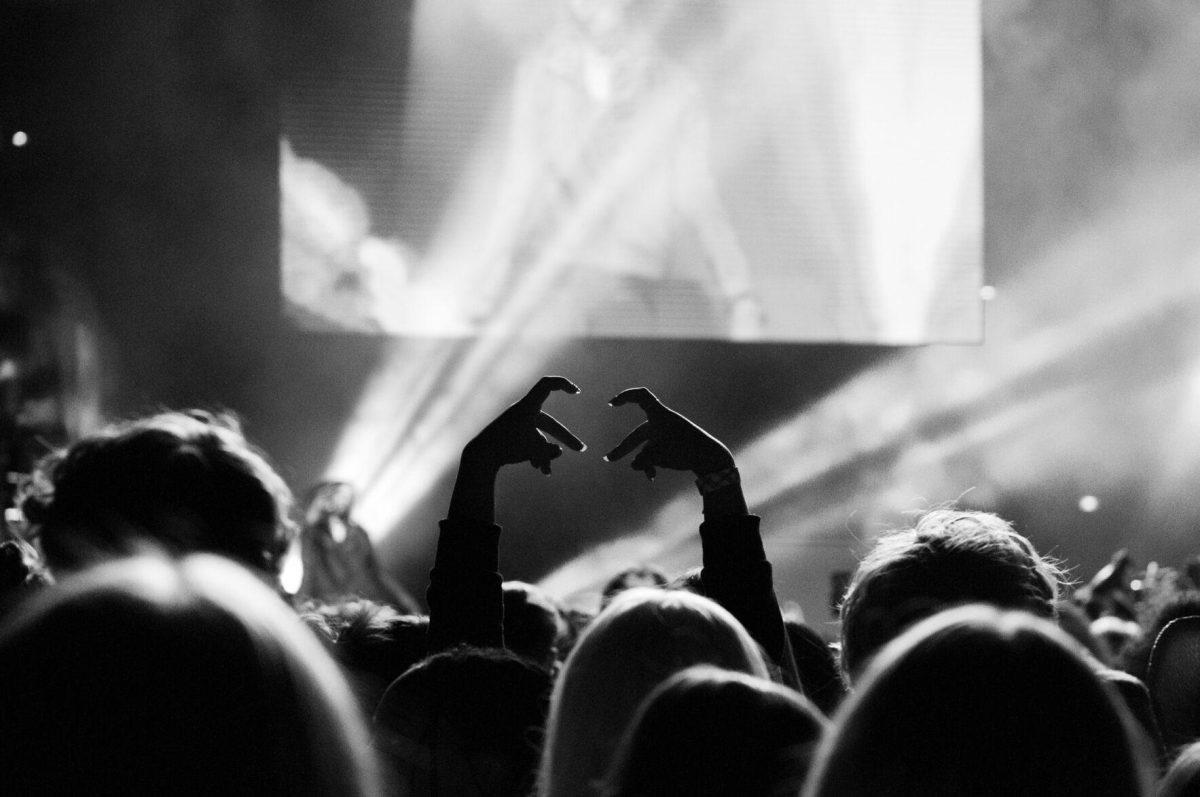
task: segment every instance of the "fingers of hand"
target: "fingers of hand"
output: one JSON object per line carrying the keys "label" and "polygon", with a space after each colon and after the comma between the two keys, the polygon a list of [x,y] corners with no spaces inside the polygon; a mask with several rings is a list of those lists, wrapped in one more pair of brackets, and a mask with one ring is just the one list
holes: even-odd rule
{"label": "fingers of hand", "polygon": [[572,394],[579,394],[580,388],[563,376],[543,376],[518,403],[527,407],[540,408],[553,391],[562,391]]}
{"label": "fingers of hand", "polygon": [[647,420],[633,430],[613,449],[603,458],[607,461],[616,461],[629,454],[644,442],[650,439],[651,424]]}
{"label": "fingers of hand", "polygon": [[644,472],[648,479],[654,480],[656,473],[656,465],[659,453],[658,448],[653,442],[645,446],[634,458],[631,463],[631,469],[638,470]]}
{"label": "fingers of hand", "polygon": [[558,458],[562,455],[562,450],[560,446],[550,443],[543,438],[543,441],[536,452],[530,456],[528,460],[533,467],[548,475],[551,473],[551,461]]}
{"label": "fingers of hand", "polygon": [[646,387],[636,387],[622,391],[610,401],[610,405],[616,407],[631,403],[636,404],[644,410],[648,416],[653,413],[657,413],[665,409],[664,404]]}
{"label": "fingers of hand", "polygon": [[587,446],[554,417],[544,412],[539,411],[535,420],[535,424],[538,429],[556,439],[573,450],[579,452],[586,450]]}

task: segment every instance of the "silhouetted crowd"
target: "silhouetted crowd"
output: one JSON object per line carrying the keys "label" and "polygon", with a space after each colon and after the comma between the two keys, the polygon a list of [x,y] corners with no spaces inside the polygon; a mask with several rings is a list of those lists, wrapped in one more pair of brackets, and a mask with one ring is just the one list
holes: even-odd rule
{"label": "silhouetted crowd", "polygon": [[813,628],[781,614],[756,515],[749,513],[733,455],[725,445],[641,387],[621,392],[611,404],[638,406],[646,418],[607,455],[652,478],[662,468],[693,472],[699,497],[702,566],[674,577],[647,563],[612,575],[595,616],[565,606],[537,586],[502,579],[494,487],[501,468],[527,463],[547,474],[564,448],[582,452],[585,444],[542,408],[554,392],[578,393],[564,377],[545,377],[465,445],[428,580],[427,613],[377,565],[367,534],[352,519],[353,488],[335,483],[318,485],[297,512],[288,486],[229,416],[172,411],[115,425],[48,458],[28,479],[0,550],[0,794],[553,795],[1200,795],[1200,565],[1136,572],[1124,551],[1087,583],[1071,588],[1062,570],[999,516],[947,507],[926,511],[908,527],[882,533],[854,572],[840,604],[840,639],[830,646]]}

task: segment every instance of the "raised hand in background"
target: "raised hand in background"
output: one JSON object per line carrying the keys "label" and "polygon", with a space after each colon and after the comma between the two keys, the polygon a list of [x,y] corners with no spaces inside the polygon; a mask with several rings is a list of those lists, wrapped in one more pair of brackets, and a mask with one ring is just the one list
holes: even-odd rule
{"label": "raised hand in background", "polygon": [[586,445],[554,417],[542,410],[542,405],[556,390],[578,395],[580,389],[563,376],[543,376],[525,396],[505,410],[464,446],[448,516],[478,520],[489,523],[494,522],[494,488],[496,475],[503,466],[525,462],[548,475],[551,471],[551,461],[562,455],[562,447],[548,439],[547,435],[575,451],[585,451]]}
{"label": "raised hand in background", "polygon": [[614,407],[635,403],[645,412],[647,420],[635,428],[604,458],[609,461],[619,460],[641,447],[629,464],[652,480],[658,467],[694,472],[703,503],[704,521],[699,528],[703,553],[701,582],[704,593],[731,612],[746,628],[771,658],[778,680],[801,691],[792,650],[788,642],[772,581],[772,570],[764,550],[757,517],[749,514],[732,453],[723,443],[690,420],[663,404],[648,388],[638,387],[622,391],[609,403]]}
{"label": "raised hand in background", "polygon": [[633,430],[604,457],[608,461],[618,461],[645,444],[631,462],[631,468],[642,472],[650,479],[655,478],[657,467],[679,470],[691,470],[699,476],[733,468],[734,460],[728,448],[712,435],[682,415],[664,405],[655,394],[645,387],[635,387],[623,391],[610,401],[610,406],[617,407],[632,403],[641,407],[648,419]]}

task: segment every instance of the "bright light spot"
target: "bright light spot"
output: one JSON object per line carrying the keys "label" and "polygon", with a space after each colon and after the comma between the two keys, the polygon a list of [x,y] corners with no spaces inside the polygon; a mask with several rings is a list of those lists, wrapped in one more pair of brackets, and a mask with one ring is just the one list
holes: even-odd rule
{"label": "bright light spot", "polygon": [[981,300],[985,302],[993,301],[996,297],[997,292],[994,286],[988,285],[980,287],[979,295]]}
{"label": "bright light spot", "polygon": [[5,381],[16,378],[18,371],[18,366],[14,359],[6,359],[0,361],[0,381]]}
{"label": "bright light spot", "polygon": [[1141,579],[1135,579],[1130,582],[1130,588],[1134,591],[1139,591],[1144,587],[1144,583]]}
{"label": "bright light spot", "polygon": [[12,137],[12,144],[16,147],[24,147],[28,142],[28,135],[23,131],[16,131]]}
{"label": "bright light spot", "polygon": [[1087,513],[1095,512],[1099,507],[1100,503],[1098,497],[1091,495],[1084,495],[1079,500],[1079,504],[1078,504],[1080,511]]}

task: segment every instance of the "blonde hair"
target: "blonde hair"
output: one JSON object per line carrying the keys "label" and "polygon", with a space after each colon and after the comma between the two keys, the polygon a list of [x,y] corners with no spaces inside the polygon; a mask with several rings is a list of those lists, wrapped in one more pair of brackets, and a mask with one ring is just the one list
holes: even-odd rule
{"label": "blonde hair", "polygon": [[664,679],[694,664],[709,664],[734,671],[767,678],[767,669],[763,656],[745,628],[726,610],[709,599],[687,592],[637,588],[622,593],[599,615],[584,632],[565,663],[552,695],[539,778],[539,794],[551,796],[597,794],[604,788],[604,777],[623,733],[644,698]]}

